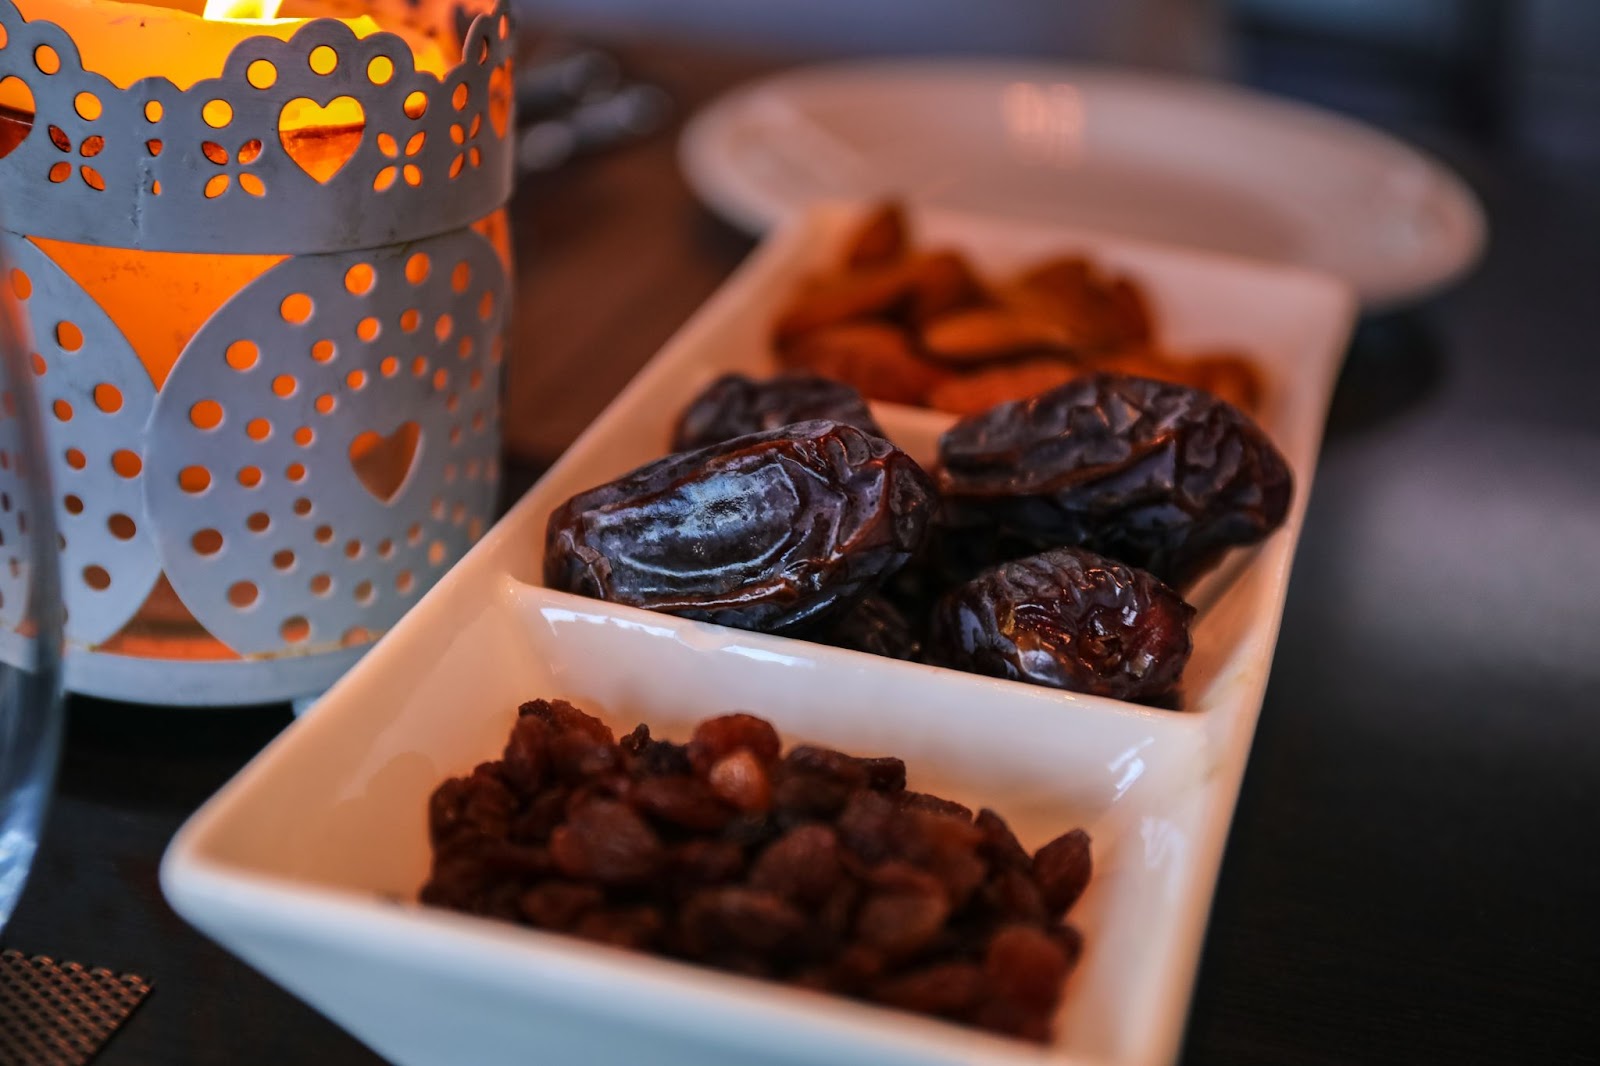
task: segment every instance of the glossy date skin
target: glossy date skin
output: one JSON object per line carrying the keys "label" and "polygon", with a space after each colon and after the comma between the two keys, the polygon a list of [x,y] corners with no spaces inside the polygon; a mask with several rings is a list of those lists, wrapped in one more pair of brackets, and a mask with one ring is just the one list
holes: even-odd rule
{"label": "glossy date skin", "polygon": [[813,375],[785,374],[763,381],[729,373],[715,380],[686,407],[676,428],[671,450],[684,451],[703,447],[752,433],[774,430],[801,421],[825,419],[852,426],[880,437],[885,435],[872,416],[861,394],[849,385]]}
{"label": "glossy date skin", "polygon": [[874,589],[922,544],[937,500],[931,479],[904,453],[876,435],[830,421],[816,419],[657,460],[621,478],[578,494],[551,514],[546,535],[545,581],[548,586],[608,601],[757,631],[784,632],[841,615]]}
{"label": "glossy date skin", "polygon": [[1196,612],[1177,593],[1148,573],[1076,548],[1062,548],[999,565],[946,594],[933,610],[926,658],[932,663],[986,675],[1125,700],[1146,701],[1161,699],[1175,691],[1192,648],[1189,626]]}
{"label": "glossy date skin", "polygon": [[941,437],[939,487],[957,523],[997,541],[1014,541],[1039,549],[1073,544],[1148,571],[1182,589],[1213,566],[1230,546],[1258,542],[1283,523],[1293,490],[1288,464],[1267,436],[1244,413],[1206,393],[1177,384],[1110,374],[1086,376],[1026,401],[1004,404],[956,424]]}

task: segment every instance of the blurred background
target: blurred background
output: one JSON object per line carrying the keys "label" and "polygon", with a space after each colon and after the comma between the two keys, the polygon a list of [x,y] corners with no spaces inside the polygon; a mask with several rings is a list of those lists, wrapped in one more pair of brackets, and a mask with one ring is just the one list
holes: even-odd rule
{"label": "blurred background", "polygon": [[[1536,282],[1527,267],[1553,240],[1578,251],[1579,235],[1600,211],[1600,6],[1596,0],[786,0],[520,0],[521,24],[534,56],[586,51],[610,68],[610,78],[655,91],[637,135],[601,136],[574,152],[571,129],[536,122],[524,139],[528,164],[515,215],[520,238],[546,254],[525,262],[512,350],[526,353],[509,367],[507,444],[512,454],[542,464],[562,450],[752,246],[698,205],[678,170],[675,136],[694,112],[733,86],[805,63],[871,55],[1004,55],[1114,64],[1237,83],[1353,116],[1422,149],[1462,176],[1486,206],[1491,252],[1471,278],[1443,299],[1473,315],[1477,283],[1527,304],[1578,281],[1552,266],[1553,282]],[[1382,394],[1355,383],[1344,391],[1363,417],[1415,399],[1439,371],[1427,307],[1421,315],[1387,316],[1354,352],[1357,371],[1364,353],[1382,351]],[[611,302],[586,299],[578,259],[610,263]],[[699,254],[688,261],[659,235],[669,232],[691,242]],[[516,411],[538,409],[538,417],[518,421]],[[544,402],[558,388],[564,403]]]}
{"label": "blurred background", "polygon": [[802,59],[871,54],[1011,54],[1111,62],[1221,76],[1280,88],[1337,106],[1389,112],[1397,120],[1456,123],[1557,159],[1600,163],[1600,4],[1590,0],[871,0],[818,0],[751,3],[744,0],[522,0],[523,25],[594,34],[613,40],[674,38]]}

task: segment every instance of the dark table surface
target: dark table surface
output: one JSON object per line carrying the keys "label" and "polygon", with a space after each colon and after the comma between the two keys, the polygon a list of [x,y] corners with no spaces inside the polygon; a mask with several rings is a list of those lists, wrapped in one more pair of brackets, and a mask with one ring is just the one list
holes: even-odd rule
{"label": "dark table surface", "polygon": [[[1479,190],[1493,223],[1493,242],[1479,271],[1457,289],[1413,311],[1366,321],[1353,345],[1332,413],[1265,706],[1227,852],[1195,997],[1184,1061],[1191,1064],[1600,1062],[1600,796],[1600,329],[1600,175],[1552,168],[1521,152],[1413,114],[1374,108],[1367,113],[1444,156]],[[191,931],[159,897],[158,857],[181,821],[291,719],[286,707],[197,712],[74,700],[56,800],[32,880],[5,945],[148,976],[156,991],[98,1060],[105,1066],[378,1062],[340,1030]],[[668,136],[527,183],[518,206],[519,316],[507,418],[513,485],[526,485],[750,247],[694,205],[675,170]],[[656,47],[631,57],[689,106],[768,63]],[[1256,81],[1337,102],[1344,98],[1258,62]],[[564,402],[539,404],[557,386]]]}

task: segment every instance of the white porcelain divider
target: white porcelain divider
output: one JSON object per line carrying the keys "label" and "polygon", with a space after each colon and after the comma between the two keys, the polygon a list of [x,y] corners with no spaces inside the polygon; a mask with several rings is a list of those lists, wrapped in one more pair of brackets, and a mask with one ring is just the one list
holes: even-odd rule
{"label": "white porcelain divider", "polygon": [[[928,237],[969,246],[988,269],[1078,246],[1149,282],[1174,345],[1234,344],[1257,353],[1272,383],[1263,423],[1286,451],[1299,485],[1287,526],[1205,588],[1181,713],[1037,688],[618,607],[538,587],[545,516],[566,497],[660,455],[682,403],[720,371],[770,369],[764,337],[776,300],[835,247],[849,216],[827,210],[768,242],[666,347],[539,484],[308,716],[282,735],[182,829],[163,863],[163,887],[180,913],[399,1064],[690,1063],[1164,1063],[1176,1056],[1215,877],[1265,685],[1329,392],[1353,312],[1352,297],[1333,282],[1276,268],[1009,223],[941,216],[924,221]],[[626,730],[640,720],[676,739],[705,716],[743,709],[772,719],[786,739],[905,757],[913,786],[1002,812],[1030,847],[1080,823],[1095,837],[1096,878],[1072,915],[1088,937],[1085,958],[1068,987],[1056,1045],[1044,1050],[920,1018],[424,908],[411,902],[427,870],[426,797],[437,782],[498,754],[520,701],[538,696],[567,698]],[[885,430],[925,456],[941,416],[881,407]]]}

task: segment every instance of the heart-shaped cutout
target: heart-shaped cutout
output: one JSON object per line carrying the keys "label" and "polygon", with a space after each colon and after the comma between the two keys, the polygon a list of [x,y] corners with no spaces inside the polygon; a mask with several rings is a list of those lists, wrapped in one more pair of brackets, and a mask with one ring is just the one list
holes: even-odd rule
{"label": "heart-shaped cutout", "polygon": [[362,432],[351,443],[349,454],[352,468],[364,487],[380,502],[389,504],[397,497],[414,468],[419,449],[421,430],[417,422],[407,421],[386,437],[372,430]]}
{"label": "heart-shaped cutout", "polygon": [[508,59],[506,63],[491,72],[488,88],[488,113],[497,137],[504,139],[509,122],[512,98],[512,88],[511,63]]}
{"label": "heart-shaped cutout", "polygon": [[280,140],[286,153],[310,176],[320,183],[326,183],[351,159],[359,147],[365,132],[365,113],[362,104],[353,96],[339,96],[322,105],[306,97],[295,98],[284,105],[279,117]]}

